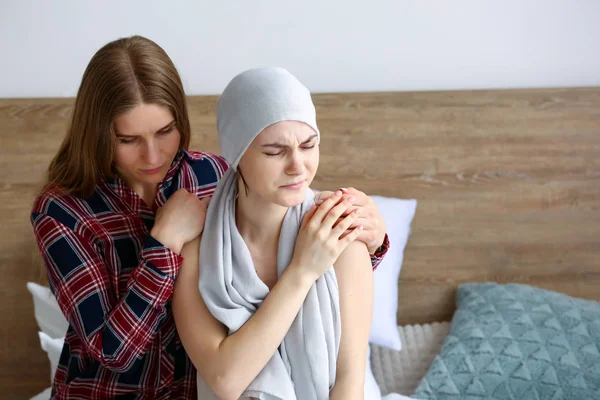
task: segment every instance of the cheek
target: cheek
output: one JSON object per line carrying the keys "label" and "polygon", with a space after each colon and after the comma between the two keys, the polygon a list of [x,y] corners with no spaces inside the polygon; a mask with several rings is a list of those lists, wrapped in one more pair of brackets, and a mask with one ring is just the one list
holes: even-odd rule
{"label": "cheek", "polygon": [[256,162],[249,166],[252,176],[253,187],[260,191],[271,190],[273,186],[278,186],[282,180],[282,175],[285,175],[283,163],[277,159],[264,159]]}
{"label": "cheek", "polygon": [[131,167],[135,162],[136,157],[134,148],[128,148],[122,145],[117,145],[115,149],[115,153],[114,162],[116,169],[122,169]]}
{"label": "cheek", "polygon": [[264,174],[268,173],[268,169],[264,169],[264,163],[261,163],[254,153],[249,150],[242,157],[238,165],[238,170],[243,176],[247,184],[252,188],[257,189],[259,184],[260,186],[264,180]]}
{"label": "cheek", "polygon": [[308,156],[307,163],[307,168],[314,174],[318,168],[319,164],[319,153],[318,151],[314,153],[316,154],[311,154],[309,158]]}
{"label": "cheek", "polygon": [[178,132],[173,132],[173,134],[168,136],[167,139],[167,146],[168,152],[172,154],[176,153],[179,149],[181,141],[181,134]]}
{"label": "cheek", "polygon": [[254,171],[257,171],[254,175],[257,180],[259,185],[264,186],[268,186],[278,180],[283,173],[283,167],[275,160],[267,160],[266,162],[258,163],[255,167]]}

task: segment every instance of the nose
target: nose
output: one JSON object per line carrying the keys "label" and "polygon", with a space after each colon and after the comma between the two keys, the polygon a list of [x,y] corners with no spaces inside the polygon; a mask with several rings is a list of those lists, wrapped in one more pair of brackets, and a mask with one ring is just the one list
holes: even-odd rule
{"label": "nose", "polygon": [[160,158],[160,150],[157,142],[153,139],[148,139],[146,143],[143,156],[146,163],[155,168],[159,162]]}
{"label": "nose", "polygon": [[300,150],[296,149],[297,150],[293,151],[289,157],[285,172],[289,175],[296,176],[304,174],[305,170],[304,158]]}

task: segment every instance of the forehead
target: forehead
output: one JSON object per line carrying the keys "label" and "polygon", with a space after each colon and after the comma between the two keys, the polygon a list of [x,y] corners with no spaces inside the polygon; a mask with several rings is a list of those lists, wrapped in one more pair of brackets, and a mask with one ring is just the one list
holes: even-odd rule
{"label": "forehead", "polygon": [[269,143],[290,143],[303,142],[312,136],[316,134],[315,130],[305,123],[298,121],[281,121],[266,128],[258,135],[255,141],[257,144],[262,145]]}
{"label": "forehead", "polygon": [[118,116],[114,121],[117,132],[121,134],[132,135],[138,135],[154,131],[160,129],[173,120],[173,115],[170,109],[167,107],[155,104],[147,104],[143,103],[137,105],[130,110]]}

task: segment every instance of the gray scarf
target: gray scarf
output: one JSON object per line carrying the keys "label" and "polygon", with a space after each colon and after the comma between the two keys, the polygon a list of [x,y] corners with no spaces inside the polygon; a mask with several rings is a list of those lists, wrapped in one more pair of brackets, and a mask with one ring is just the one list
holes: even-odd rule
{"label": "gray scarf", "polygon": [[[217,126],[222,154],[231,165],[217,186],[208,210],[200,252],[200,291],[207,306],[216,319],[228,327],[230,334],[236,332],[254,313],[270,291],[256,273],[250,253],[235,224],[235,209],[238,179],[236,170],[239,161],[256,136],[265,128],[279,121],[294,120],[305,122],[318,133],[315,110],[308,90],[291,73],[279,68],[260,68],[247,71],[235,77],[225,89],[217,104]],[[330,390],[335,383],[336,365],[341,333],[338,286],[333,267],[315,282],[279,348],[263,369],[245,391],[243,395],[268,400],[314,400],[328,399]],[[283,222],[279,239],[277,265],[278,277],[282,274],[291,261],[298,232],[303,217],[314,203],[312,191],[308,190],[303,204],[288,209]],[[198,394],[200,399],[209,399],[215,396],[198,376]]]}

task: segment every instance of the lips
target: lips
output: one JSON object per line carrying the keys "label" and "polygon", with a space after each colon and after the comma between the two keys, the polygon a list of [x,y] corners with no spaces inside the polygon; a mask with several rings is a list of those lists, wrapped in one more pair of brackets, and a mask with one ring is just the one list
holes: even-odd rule
{"label": "lips", "polygon": [[282,188],[295,189],[301,187],[304,183],[306,181],[301,181],[299,182],[298,182],[286,185],[281,186]]}
{"label": "lips", "polygon": [[162,170],[162,166],[157,167],[152,169],[142,169],[141,171],[146,174],[155,174],[161,171]]}

